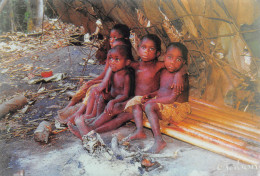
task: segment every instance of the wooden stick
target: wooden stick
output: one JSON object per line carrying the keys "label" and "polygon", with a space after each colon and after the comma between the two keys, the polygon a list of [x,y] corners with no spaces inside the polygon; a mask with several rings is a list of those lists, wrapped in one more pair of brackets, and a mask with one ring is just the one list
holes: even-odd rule
{"label": "wooden stick", "polygon": [[[170,136],[197,146],[216,153],[220,154],[233,159],[238,160],[245,163],[257,165],[260,163],[259,160],[251,156],[249,156],[245,154],[234,150],[230,150],[229,148],[222,146],[213,143],[199,138],[186,133],[181,130],[177,128],[171,127],[162,127],[161,130],[164,134],[166,134]],[[152,128],[151,127],[148,121],[144,121],[144,126],[150,128]]]}

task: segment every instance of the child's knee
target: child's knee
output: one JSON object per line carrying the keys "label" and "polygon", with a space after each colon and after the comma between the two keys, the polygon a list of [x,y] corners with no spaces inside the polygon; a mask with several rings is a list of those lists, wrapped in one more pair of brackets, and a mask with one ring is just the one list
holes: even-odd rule
{"label": "child's knee", "polygon": [[155,103],[149,103],[145,105],[145,112],[148,113],[154,110],[155,110],[157,104]]}

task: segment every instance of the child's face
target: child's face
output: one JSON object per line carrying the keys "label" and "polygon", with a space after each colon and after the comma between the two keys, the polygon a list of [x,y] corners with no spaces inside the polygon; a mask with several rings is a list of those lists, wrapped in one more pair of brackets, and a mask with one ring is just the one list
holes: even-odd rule
{"label": "child's face", "polygon": [[160,52],[157,52],[155,44],[152,40],[148,39],[143,39],[140,44],[138,49],[138,53],[141,59],[145,62],[154,60],[155,58],[159,56]]}
{"label": "child's face", "polygon": [[119,71],[120,70],[124,68],[127,64],[127,60],[126,56],[124,56],[120,55],[118,51],[111,51],[109,54],[109,65],[113,72]]}
{"label": "child's face", "polygon": [[175,47],[171,47],[173,48],[168,49],[168,51],[166,52],[164,61],[166,69],[170,72],[176,72],[180,70],[185,63],[185,61],[184,61],[182,53],[180,49]]}
{"label": "child's face", "polygon": [[110,42],[109,40],[110,44],[111,48],[113,43],[116,39],[120,38],[124,38],[125,37],[116,30],[114,28],[112,31],[111,29],[110,36]]}

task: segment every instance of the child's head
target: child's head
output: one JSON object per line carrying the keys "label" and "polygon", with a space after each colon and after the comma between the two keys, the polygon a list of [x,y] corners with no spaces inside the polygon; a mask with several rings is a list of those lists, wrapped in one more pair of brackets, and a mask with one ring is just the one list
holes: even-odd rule
{"label": "child's head", "polygon": [[123,45],[127,46],[129,50],[129,56],[130,54],[129,58],[130,57],[129,59],[133,61],[134,60],[132,54],[132,47],[131,43],[129,39],[122,38],[118,38],[120,39],[117,39],[112,43],[111,48],[115,48],[114,47],[119,45]]}
{"label": "child's head", "polygon": [[160,38],[156,35],[152,34],[148,34],[144,36],[143,36],[139,44],[138,51],[138,53],[142,61],[150,61],[156,59],[160,56],[161,52],[161,42]]}
{"label": "child's head", "polygon": [[132,47],[131,43],[129,39],[121,38],[117,38],[119,39],[115,39],[113,43],[111,44],[111,48],[112,48],[119,45],[125,45],[131,48]]}
{"label": "child's head", "polygon": [[129,39],[130,35],[130,31],[129,27],[123,24],[117,24],[111,29],[110,34],[110,46],[111,46],[115,39],[123,38],[128,39]]}
{"label": "child's head", "polygon": [[166,69],[170,72],[176,72],[180,70],[185,63],[186,65],[188,54],[188,50],[186,47],[186,46],[179,42],[174,42],[169,44],[166,50],[164,61]]}
{"label": "child's head", "polygon": [[109,50],[108,55],[108,59],[109,65],[113,72],[115,72],[123,69],[128,65],[130,64],[130,57],[129,48],[125,45],[119,45]]}

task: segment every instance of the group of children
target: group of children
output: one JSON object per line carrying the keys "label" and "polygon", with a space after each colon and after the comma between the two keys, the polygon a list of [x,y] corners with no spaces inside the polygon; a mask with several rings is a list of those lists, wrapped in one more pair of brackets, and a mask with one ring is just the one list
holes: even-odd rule
{"label": "group of children", "polygon": [[[147,117],[151,126],[155,141],[149,152],[154,153],[158,153],[166,146],[166,142],[164,141],[160,132],[160,124],[164,122],[178,122],[185,118],[190,109],[188,102],[188,93],[189,85],[187,73],[187,60],[188,50],[184,45],[178,42],[170,43],[164,55],[164,62],[158,61],[158,58],[161,54],[161,41],[159,37],[153,34],[144,35],[139,43],[137,52],[139,57],[136,62],[133,58],[131,48],[131,44],[129,40],[130,31],[128,27],[121,24],[116,24],[110,33],[110,44],[111,48],[107,54],[106,65],[103,73],[97,78],[85,84],[75,97],[79,97],[85,95],[83,102],[77,110],[64,118],[60,117],[59,120],[67,124],[71,132],[81,139],[85,135],[92,130],[100,133],[115,129],[120,126],[125,122],[134,119],[136,126],[136,131],[130,135],[129,140],[141,139],[146,138],[143,128],[143,117]],[[75,105],[76,101],[72,98],[71,102],[63,111]]]}

